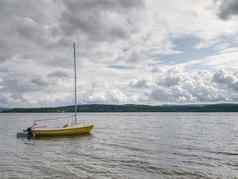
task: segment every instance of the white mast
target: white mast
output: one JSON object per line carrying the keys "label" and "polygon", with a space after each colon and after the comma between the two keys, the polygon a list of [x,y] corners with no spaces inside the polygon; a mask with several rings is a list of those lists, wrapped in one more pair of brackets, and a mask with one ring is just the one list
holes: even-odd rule
{"label": "white mast", "polygon": [[74,53],[74,99],[75,97],[74,102],[74,122],[76,125],[77,121],[77,75],[76,60],[76,45],[74,41],[73,45]]}

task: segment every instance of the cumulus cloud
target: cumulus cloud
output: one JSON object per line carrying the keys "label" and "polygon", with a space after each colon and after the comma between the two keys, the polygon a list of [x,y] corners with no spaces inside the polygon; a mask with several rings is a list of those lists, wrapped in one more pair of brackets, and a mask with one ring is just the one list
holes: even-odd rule
{"label": "cumulus cloud", "polygon": [[125,96],[125,94],[118,89],[112,89],[108,90],[103,90],[91,93],[84,94],[84,96],[81,96],[81,98],[80,102],[83,103],[100,104],[126,104],[127,102],[127,96]]}
{"label": "cumulus cloud", "polygon": [[[116,104],[127,103],[155,104],[162,103],[176,103],[226,101],[235,101],[237,86],[237,74],[230,71],[231,65],[235,68],[237,64],[237,54],[233,52],[227,52],[228,48],[236,47],[235,41],[238,31],[238,24],[232,18],[228,21],[223,21],[218,18],[214,6],[214,0],[199,0],[195,1],[173,0],[89,0],[59,0],[53,1],[43,0],[36,3],[25,0],[2,0],[0,4],[0,95],[0,106],[43,106],[72,104],[73,64],[73,57],[72,42],[77,41],[79,103],[112,103]],[[196,39],[200,49],[205,49],[209,57],[194,61],[190,61],[186,64],[180,65],[176,63],[178,56],[183,61],[183,55],[187,54],[194,55],[179,46],[188,43],[185,38],[189,36]],[[236,14],[236,1],[230,0],[226,1],[218,1],[220,18],[226,19]],[[217,50],[215,55],[212,49],[214,44],[227,43],[220,56],[221,51]],[[199,73],[202,67],[206,67],[207,73]],[[168,58],[174,56],[175,62],[171,63]],[[173,39],[182,39],[181,43],[177,44]],[[224,68],[224,72],[219,70]]]}
{"label": "cumulus cloud", "polygon": [[238,91],[238,74],[236,73],[229,73],[223,70],[216,72],[213,77],[213,81],[221,85],[223,85],[229,89],[231,89],[237,91]]}
{"label": "cumulus cloud", "polygon": [[153,84],[152,81],[147,80],[149,79],[144,79],[138,80],[139,79],[135,80],[131,80],[133,81],[129,82],[129,86],[135,88],[143,89],[144,88],[150,88],[152,85]]}
{"label": "cumulus cloud", "polygon": [[34,91],[39,91],[43,89],[44,89],[44,87],[48,85],[47,81],[44,80],[39,77],[34,77],[31,79],[23,77],[25,76],[20,76],[21,75],[17,76],[10,76],[3,79],[2,83],[3,87],[1,90],[3,91],[10,92],[14,93],[21,94]]}
{"label": "cumulus cloud", "polygon": [[238,1],[236,0],[220,0],[222,1],[218,1],[219,5],[219,10],[218,14],[220,18],[226,20],[233,16],[234,16],[238,15]]}
{"label": "cumulus cloud", "polygon": [[[78,87],[79,88],[78,99],[79,103],[83,104],[87,103],[92,104],[96,103],[107,104],[124,104],[128,103],[160,105],[161,104],[176,104],[199,103],[233,102],[236,102],[238,95],[237,96],[238,86],[238,71],[228,71],[224,70],[211,72],[212,71],[193,72],[189,72],[184,69],[180,69],[176,68],[163,71],[164,72],[155,73],[152,78],[138,78],[130,80],[126,83],[114,83],[98,81],[93,83],[89,82],[80,83]],[[30,80],[24,80],[23,76],[16,79],[4,79],[0,82],[0,86],[4,86],[0,90],[0,92],[4,94],[1,98],[2,99],[1,104],[12,104],[19,106],[23,104],[27,106],[36,105],[43,105],[47,104],[49,106],[56,104],[60,105],[71,104],[73,100],[72,90],[72,81],[58,81],[54,79],[59,77],[57,76],[66,75],[58,71],[49,74],[51,80],[46,81],[41,78],[34,77]]]}
{"label": "cumulus cloud", "polygon": [[[199,72],[190,72],[180,69],[178,73],[178,68],[174,68],[158,74],[154,77],[153,81],[143,79],[136,82],[131,82],[129,87],[139,90],[140,95],[146,103],[151,104],[176,103],[199,103],[220,102],[224,101],[229,102],[235,102],[237,98],[237,71],[232,72],[224,71],[226,70],[211,72],[207,71]],[[171,73],[173,74],[171,79]],[[150,85],[148,86],[148,82]]]}

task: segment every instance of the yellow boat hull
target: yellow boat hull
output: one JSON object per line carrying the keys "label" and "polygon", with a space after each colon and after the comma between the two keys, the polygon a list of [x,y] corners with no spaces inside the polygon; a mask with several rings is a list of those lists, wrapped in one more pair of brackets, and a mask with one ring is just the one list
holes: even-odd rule
{"label": "yellow boat hull", "polygon": [[38,128],[32,129],[32,134],[33,138],[42,137],[57,137],[70,136],[74,136],[90,134],[91,131],[94,126],[92,125],[88,125],[86,126],[77,126],[62,128]]}

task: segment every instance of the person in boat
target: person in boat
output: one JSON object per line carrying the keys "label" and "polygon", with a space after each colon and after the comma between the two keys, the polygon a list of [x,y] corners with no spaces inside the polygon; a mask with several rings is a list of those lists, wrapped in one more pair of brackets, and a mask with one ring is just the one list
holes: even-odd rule
{"label": "person in boat", "polygon": [[28,127],[26,131],[27,131],[27,133],[28,137],[32,137],[33,135],[32,131],[32,127]]}
{"label": "person in boat", "polygon": [[34,123],[30,128],[29,126],[26,130],[28,139],[29,137],[30,139],[33,135],[32,130],[32,128],[36,126],[37,125],[34,121]]}

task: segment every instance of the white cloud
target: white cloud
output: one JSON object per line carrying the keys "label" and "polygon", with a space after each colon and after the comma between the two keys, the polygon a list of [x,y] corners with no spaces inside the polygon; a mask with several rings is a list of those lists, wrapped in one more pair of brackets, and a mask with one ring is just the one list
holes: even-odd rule
{"label": "white cloud", "polygon": [[[140,81],[137,81],[137,83],[129,83],[135,86],[130,85],[131,87],[139,90],[141,95],[140,96],[146,95],[146,100],[147,104],[180,103],[196,103],[219,102],[223,101],[230,102],[234,102],[237,98],[237,71],[231,72],[220,71],[212,72],[187,72],[182,69],[181,68],[179,74],[177,68],[166,71],[155,75],[153,82],[149,87],[146,83],[151,83],[151,81],[146,82],[144,78]],[[173,74],[171,79],[171,73]],[[145,93],[143,92],[148,91]]]}
{"label": "white cloud", "polygon": [[189,70],[194,70],[208,69],[211,71],[223,69],[229,70],[233,70],[237,69],[238,65],[238,60],[237,62],[238,57],[238,53],[236,50],[236,48],[226,48],[225,50],[221,50],[218,54],[212,55],[201,59],[197,59],[192,61],[179,64],[178,66],[181,66],[186,68]]}
{"label": "white cloud", "polygon": [[[229,72],[238,66],[236,49],[234,44],[238,40],[234,37],[238,34],[238,25],[234,18],[237,14],[232,5],[233,1],[223,1],[219,4],[214,3],[214,0],[199,0],[195,1],[179,0],[175,1],[171,0],[132,0],[128,1],[120,0],[84,0],[80,1],[72,0],[51,1],[43,0],[36,3],[25,0],[19,1],[13,0],[5,1],[0,1],[0,80],[0,107],[5,105],[12,106],[39,106],[71,104],[72,100],[72,67],[73,63],[72,46],[72,41],[77,41],[78,72],[79,86],[79,102],[84,103],[145,103],[149,104],[166,103],[206,102],[221,101],[236,101],[236,75]],[[198,39],[197,48],[216,48],[216,55],[212,52],[207,57],[179,64],[161,64],[161,55],[175,55],[181,53],[177,48],[173,38],[190,36]],[[225,21],[220,18],[217,14],[223,17],[234,17]],[[222,74],[218,73],[223,68]],[[231,77],[233,82],[228,82]],[[221,84],[221,80],[227,81]],[[203,74],[204,70],[208,71]]]}

